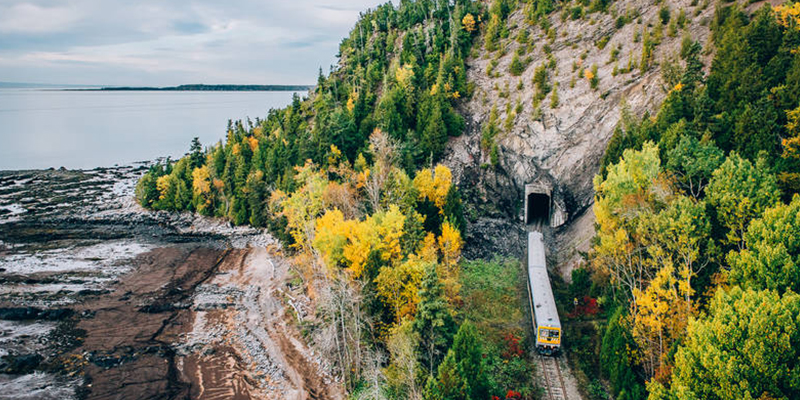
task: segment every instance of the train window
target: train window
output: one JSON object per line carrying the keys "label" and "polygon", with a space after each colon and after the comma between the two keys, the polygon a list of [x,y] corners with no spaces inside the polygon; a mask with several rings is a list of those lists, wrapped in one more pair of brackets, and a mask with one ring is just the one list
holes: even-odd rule
{"label": "train window", "polygon": [[558,339],[560,335],[560,331],[559,330],[543,328],[540,331],[539,335],[541,339],[549,340],[553,340]]}

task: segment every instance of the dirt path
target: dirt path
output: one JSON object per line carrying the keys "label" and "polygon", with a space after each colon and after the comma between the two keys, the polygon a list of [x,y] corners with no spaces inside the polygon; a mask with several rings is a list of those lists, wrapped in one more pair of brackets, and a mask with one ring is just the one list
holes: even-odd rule
{"label": "dirt path", "polygon": [[[192,332],[188,335],[187,346],[197,349],[186,357],[181,369],[184,379],[192,383],[191,397],[201,399],[255,398],[306,399],[338,399],[343,397],[337,386],[323,373],[311,351],[298,338],[294,327],[286,321],[293,317],[286,312],[283,301],[292,299],[283,289],[288,266],[264,248],[234,250],[221,265],[216,275],[198,290],[194,306],[197,310]],[[209,352],[208,346],[217,350]]]}

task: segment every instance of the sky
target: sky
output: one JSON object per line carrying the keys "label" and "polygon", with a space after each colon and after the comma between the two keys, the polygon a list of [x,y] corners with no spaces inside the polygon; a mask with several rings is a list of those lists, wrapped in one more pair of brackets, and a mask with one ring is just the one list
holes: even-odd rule
{"label": "sky", "polygon": [[169,0],[32,0],[28,1],[0,0],[0,81],[34,83],[94,85],[167,86],[192,83],[269,84],[314,84],[320,67],[326,72],[335,61],[339,43],[356,21],[360,12],[380,4],[386,0]]}

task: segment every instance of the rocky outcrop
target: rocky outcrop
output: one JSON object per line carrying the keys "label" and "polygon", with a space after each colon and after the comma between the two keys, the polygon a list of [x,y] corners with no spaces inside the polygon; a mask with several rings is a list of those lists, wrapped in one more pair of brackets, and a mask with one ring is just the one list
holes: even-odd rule
{"label": "rocky outcrop", "polygon": [[[608,12],[587,14],[581,19],[563,19],[557,10],[549,18],[556,35],[551,41],[539,26],[530,26],[525,22],[522,9],[516,11],[508,17],[509,37],[502,42],[506,49],[493,69],[500,75],[491,78],[486,72],[496,55],[482,49],[468,61],[468,79],[476,86],[473,95],[460,109],[468,123],[465,134],[451,140],[445,162],[450,167],[473,208],[471,228],[480,230],[469,235],[474,238],[491,241],[486,227],[492,220],[501,219],[522,225],[524,216],[523,199],[525,185],[531,183],[552,187],[554,209],[563,210],[565,224],[554,232],[553,243],[583,243],[579,249],[557,248],[558,253],[572,255],[558,258],[559,265],[573,263],[580,258],[577,254],[588,249],[588,240],[557,238],[564,233],[593,236],[592,224],[583,220],[581,230],[570,229],[570,225],[589,215],[594,195],[592,181],[609,140],[620,119],[623,103],[633,115],[642,116],[646,111],[655,112],[668,91],[662,79],[660,63],[678,54],[683,36],[688,35],[706,47],[709,37],[709,24],[714,12],[714,6],[688,0],[668,2],[674,19],[681,8],[687,15],[685,28],[670,37],[666,26],[660,43],[654,50],[655,65],[644,73],[637,68],[631,72],[612,75],[615,66],[626,68],[630,60],[637,64],[641,58],[642,40],[633,40],[637,32],[650,31],[659,23],[659,3],[639,0],[614,1]],[[488,121],[492,106],[497,106],[499,126],[507,120],[506,110],[514,109],[518,100],[523,106],[509,129],[504,129],[496,138],[500,155],[498,165],[491,166],[487,152],[480,149],[481,129]],[[550,94],[541,104],[541,115],[532,107],[535,90],[532,80],[536,67],[548,62],[545,45],[550,47],[556,67],[549,69],[549,82],[557,86],[559,105],[551,109]],[[520,77],[515,77],[508,73],[513,56],[520,44],[513,39],[523,29],[528,29],[534,48],[530,55],[532,60]],[[599,82],[596,89],[592,89],[587,79],[579,78],[573,64],[587,69],[596,63]],[[617,15],[633,15],[632,21],[619,28],[615,26]],[[618,49],[617,62],[610,62],[612,49]],[[520,248],[524,252],[524,246],[498,245],[494,248]],[[608,36],[607,44],[601,49],[596,43]],[[493,240],[506,241],[501,235]]]}
{"label": "rocky outcrop", "polygon": [[133,187],[146,168],[146,164],[84,171],[0,171],[0,393],[12,393],[19,399],[126,398],[239,398],[341,399],[341,386],[326,373],[319,356],[309,350],[289,321],[288,304],[296,315],[302,312],[306,299],[285,283],[290,267],[280,256],[278,243],[263,230],[187,213],[151,212],[142,210],[133,200]]}

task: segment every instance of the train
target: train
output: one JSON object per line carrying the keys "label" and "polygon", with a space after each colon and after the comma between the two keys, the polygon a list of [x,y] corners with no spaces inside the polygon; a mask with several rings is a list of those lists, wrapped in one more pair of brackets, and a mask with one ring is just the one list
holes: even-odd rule
{"label": "train", "polygon": [[534,231],[528,233],[528,273],[529,297],[532,313],[532,319],[535,337],[535,348],[541,355],[556,355],[560,350],[562,337],[560,320],[558,314],[546,266],[545,249],[542,233]]}

